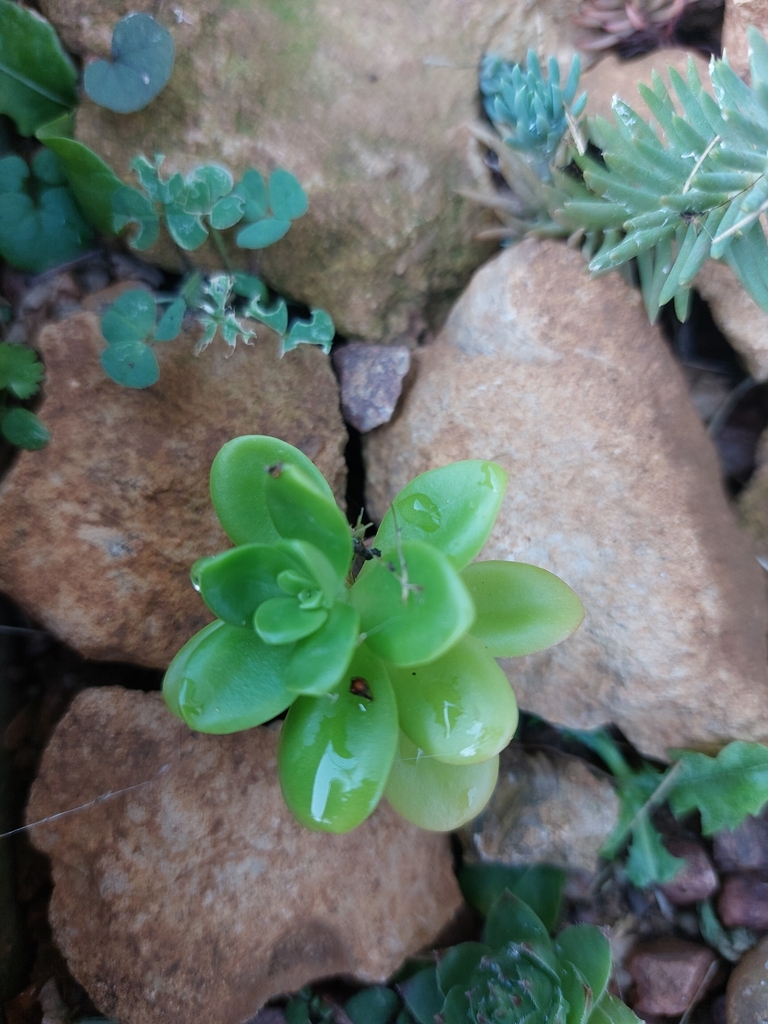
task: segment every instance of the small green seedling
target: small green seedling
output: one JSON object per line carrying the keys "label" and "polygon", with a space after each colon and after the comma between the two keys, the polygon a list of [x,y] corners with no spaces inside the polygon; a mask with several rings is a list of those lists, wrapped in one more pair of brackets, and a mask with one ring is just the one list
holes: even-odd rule
{"label": "small green seedling", "polygon": [[160,93],[170,79],[174,62],[174,45],[172,35],[149,14],[132,13],[118,21],[113,32],[111,47],[112,61],[99,60],[87,65],[84,74],[84,89],[89,98],[94,102],[116,113],[127,114],[142,110]]}
{"label": "small green seedling", "polygon": [[131,165],[140,183],[141,190],[125,185],[112,196],[116,231],[135,224],[139,230],[131,243],[134,248],[141,250],[151,247],[158,238],[161,218],[175,243],[185,250],[194,250],[204,244],[212,230],[215,242],[220,245],[218,232],[232,228],[244,220],[245,224],[236,234],[236,244],[242,248],[253,249],[264,248],[284,237],[294,220],[302,216],[308,208],[307,197],[296,178],[282,168],[273,171],[267,183],[258,171],[249,168],[237,184],[228,170],[218,165],[206,165],[196,168],[185,178],[177,172],[165,181],[159,173],[164,157],[158,153],[152,163],[142,156],[134,158]]}
{"label": "small green seedling", "polygon": [[0,431],[5,439],[16,446],[30,450],[42,449],[51,437],[46,427],[33,412],[16,404],[15,400],[27,400],[37,394],[44,374],[44,368],[34,351],[21,344],[12,344],[4,342],[0,344]]}
{"label": "small green seedling", "polygon": [[758,814],[768,801],[768,747],[761,744],[736,741],[726,745],[715,758],[693,751],[671,751],[676,763],[666,771],[646,762],[638,770],[630,767],[612,738],[603,730],[588,732],[569,730],[569,734],[597,753],[614,775],[621,804],[619,823],[600,851],[603,856],[613,860],[628,843],[626,871],[631,882],[641,889],[671,881],[685,863],[665,850],[662,839],[651,820],[652,810],[667,801],[675,817],[681,818],[693,811],[700,812],[703,835],[710,836],[725,829],[735,829],[749,814]]}
{"label": "small green seedling", "polygon": [[93,232],[80,213],[59,162],[51,151],[41,149],[36,153],[30,168],[20,156],[12,155],[0,158],[0,256],[21,271],[40,272],[81,255],[92,239]]}
{"label": "small green seedling", "polygon": [[198,732],[227,733],[259,726],[290,708],[281,732],[278,759],[281,786],[288,807],[306,827],[345,833],[370,816],[383,794],[401,814],[425,828],[448,831],[477,814],[491,794],[498,770],[498,753],[510,740],[518,722],[515,697],[496,659],[544,649],[571,634],[584,614],[579,598],[560,580],[545,570],[519,563],[495,561],[470,564],[487,541],[503,498],[508,476],[497,463],[478,461],[460,462],[420,475],[399,493],[383,520],[371,550],[362,545],[361,528],[351,529],[320,472],[299,450],[273,437],[245,436],[223,446],[211,469],[211,494],[218,517],[235,548],[200,560],[192,567],[192,581],[216,619],[182,647],[166,673],[163,690],[170,709]]}
{"label": "small green seedling", "polygon": [[465,899],[487,919],[481,942],[463,943],[436,954],[438,962],[425,966],[425,957],[405,963],[389,986],[377,985],[362,989],[340,1006],[325,994],[314,994],[309,986],[292,996],[283,1010],[289,1024],[315,1024],[346,1019],[355,1024],[529,1024],[639,1024],[637,1016],[606,990],[612,967],[609,943],[596,926],[580,925],[562,930],[552,939],[560,920],[565,873],[555,868],[539,865],[523,868],[484,863],[461,867],[458,880]]}

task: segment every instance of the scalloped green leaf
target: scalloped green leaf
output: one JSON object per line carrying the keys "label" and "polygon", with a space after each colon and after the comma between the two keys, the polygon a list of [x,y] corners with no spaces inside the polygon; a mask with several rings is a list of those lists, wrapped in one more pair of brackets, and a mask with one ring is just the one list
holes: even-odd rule
{"label": "scalloped green leaf", "polygon": [[398,532],[402,540],[418,540],[439,549],[456,569],[461,569],[477,556],[487,541],[502,503],[508,480],[507,472],[496,463],[477,460],[466,460],[428,471],[414,478],[398,493],[384,517],[376,536],[376,546],[382,550],[393,548]]}
{"label": "scalloped green leaf", "polygon": [[154,340],[158,342],[173,341],[179,336],[187,306],[184,297],[179,295],[168,307],[162,316],[155,329]]}
{"label": "scalloped green leaf", "polygon": [[14,344],[3,342],[0,346],[0,388],[6,388],[18,398],[24,400],[28,399],[39,391],[39,385],[45,374],[45,370],[35,351],[22,344]]}
{"label": "scalloped green leaf", "polygon": [[129,243],[134,250],[142,251],[154,245],[159,236],[160,221],[152,202],[138,190],[128,186],[124,186],[114,192],[111,200],[114,231],[118,232],[131,225],[137,225],[138,231]]}
{"label": "scalloped green leaf", "polygon": [[36,202],[26,193],[0,193],[0,256],[17,269],[37,273],[73,259],[84,252],[93,235],[92,231],[81,215],[68,187],[47,188],[40,193]]}
{"label": "scalloped green leaf", "polygon": [[36,12],[8,0],[0,0],[0,113],[6,114],[14,121],[19,132],[25,136],[33,135],[37,129],[75,107],[77,103],[76,83],[77,74],[73,64],[62,48],[52,26]]}
{"label": "scalloped green leaf", "polygon": [[152,349],[145,343],[135,340],[129,340],[108,345],[101,356],[101,365],[109,377],[117,383],[129,388],[142,389],[154,385],[159,378],[159,365]]}
{"label": "scalloped green leaf", "polygon": [[768,747],[758,743],[736,741],[726,745],[715,758],[696,752],[683,752],[678,759],[683,763],[676,782],[669,796],[669,803],[675,815],[679,817],[697,809],[701,814],[703,834],[710,835],[724,829],[734,829],[748,814],[757,815],[768,801]]}
{"label": "scalloped green leaf", "polygon": [[280,335],[284,334],[287,328],[288,318],[287,307],[284,298],[277,297],[271,306],[261,305],[266,299],[257,294],[250,302],[244,311],[246,316],[260,321]]}
{"label": "scalloped green leaf", "polygon": [[86,93],[91,100],[115,113],[126,114],[141,110],[159,94],[170,79],[174,62],[174,46],[172,34],[147,13],[131,13],[118,21],[113,31],[111,47],[112,61],[99,60],[87,65],[84,74],[84,86]]}
{"label": "scalloped green leaf", "polygon": [[335,333],[335,328],[332,320],[328,313],[320,309],[312,309],[310,320],[296,320],[292,323],[289,333],[282,341],[282,355],[302,344],[319,345],[325,353],[329,354]]}
{"label": "scalloped green leaf", "polygon": [[251,249],[258,249],[267,247],[284,237],[291,225],[291,221],[270,217],[265,217],[248,225],[240,230],[236,237],[236,244],[242,248]]}
{"label": "scalloped green leaf", "polygon": [[471,630],[472,635],[482,641],[494,657],[519,657],[549,648],[571,635],[583,620],[584,608],[578,596],[558,577],[544,569],[523,563],[502,561],[482,561],[466,566],[460,574],[469,591],[476,609],[476,618]]}

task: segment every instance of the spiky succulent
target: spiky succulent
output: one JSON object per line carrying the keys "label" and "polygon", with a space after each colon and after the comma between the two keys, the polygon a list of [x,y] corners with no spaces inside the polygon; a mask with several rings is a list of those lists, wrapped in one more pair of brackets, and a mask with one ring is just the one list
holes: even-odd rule
{"label": "spiky succulent", "polygon": [[[450,948],[434,970],[437,1001],[443,1003],[436,1018],[447,1024],[613,1024],[638,1024],[638,1019],[627,1006],[606,991],[611,972],[610,944],[596,926],[578,925],[566,929],[553,941],[541,920],[527,904],[507,890],[495,902],[487,919],[482,943],[469,942]],[[406,1000],[412,1012],[416,1008],[406,993]],[[427,1019],[428,1014],[417,1013],[417,1020]]]}
{"label": "spiky succulent", "polygon": [[755,302],[768,312],[768,247],[759,217],[768,210],[768,45],[756,29],[748,29],[752,88],[739,79],[726,60],[712,60],[709,72],[715,97],[704,90],[693,61],[689,59],[686,80],[670,67],[669,76],[683,114],[679,114],[659,75],[654,74],[651,88],[640,84],[639,92],[658,123],[652,128],[638,113],[620,99],[613,99],[614,126],[600,116],[590,120],[590,137],[602,152],[602,163],[585,153],[573,155],[592,195],[576,199],[568,198],[553,216],[571,230],[575,224],[606,233],[601,248],[592,257],[588,268],[594,273],[606,272],[636,257],[648,316],[654,321],[661,305],[673,299],[681,321],[687,316],[691,284],[708,257],[728,262]]}
{"label": "spiky succulent", "polygon": [[583,111],[586,101],[586,93],[575,99],[580,73],[579,56],[574,56],[565,85],[561,88],[559,62],[550,57],[546,77],[535,53],[529,49],[526,67],[490,54],[485,56],[481,64],[479,84],[486,112],[506,144],[521,153],[542,181],[552,180],[550,168],[568,126],[569,115],[575,120]]}

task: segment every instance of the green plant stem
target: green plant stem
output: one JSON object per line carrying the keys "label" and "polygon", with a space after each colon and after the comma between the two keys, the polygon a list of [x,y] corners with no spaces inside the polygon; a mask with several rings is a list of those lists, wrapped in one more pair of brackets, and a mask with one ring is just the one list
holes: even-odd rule
{"label": "green plant stem", "polygon": [[641,819],[662,802],[673,788],[682,769],[683,763],[679,761],[667,771],[654,791],[621,831],[613,840],[613,844],[617,850],[622,846],[626,838]]}
{"label": "green plant stem", "polygon": [[226,271],[231,274],[233,270],[223,238],[220,231],[218,229],[211,227],[210,233],[219,254],[222,260],[223,266]]}

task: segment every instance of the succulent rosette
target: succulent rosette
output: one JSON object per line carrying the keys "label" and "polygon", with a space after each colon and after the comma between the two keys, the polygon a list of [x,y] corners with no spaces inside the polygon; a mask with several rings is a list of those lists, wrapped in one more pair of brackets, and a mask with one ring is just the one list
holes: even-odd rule
{"label": "succulent rosette", "polygon": [[633,1011],[607,991],[612,961],[609,942],[595,925],[577,925],[564,929],[555,940],[530,906],[508,890],[495,901],[486,923],[482,942],[469,942],[450,948],[436,968],[427,969],[410,992],[406,992],[406,1001],[419,1022],[430,1017],[446,1024],[618,1024],[640,1024]]}
{"label": "succulent rosette", "polygon": [[397,811],[425,828],[453,829],[479,812],[493,791],[500,752],[510,740],[518,722],[514,693],[495,659],[533,653],[566,638],[583,618],[580,600],[560,579],[545,570],[515,562],[472,562],[488,539],[504,495],[508,475],[497,463],[465,460],[421,475],[401,490],[385,516],[359,573],[354,571],[363,554],[359,533],[351,528],[321,473],[297,448],[272,437],[246,435],[224,444],[211,469],[211,494],[215,510],[234,548],[196,561],[191,581],[216,619],[181,648],[166,673],[163,690],[168,707],[197,732],[228,733],[260,725],[288,710],[279,741],[278,764],[283,797],[296,818],[308,827],[334,832],[349,831],[371,814],[384,793]]}

